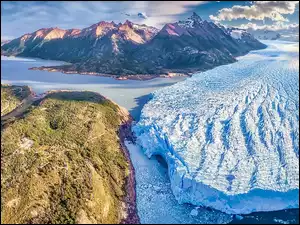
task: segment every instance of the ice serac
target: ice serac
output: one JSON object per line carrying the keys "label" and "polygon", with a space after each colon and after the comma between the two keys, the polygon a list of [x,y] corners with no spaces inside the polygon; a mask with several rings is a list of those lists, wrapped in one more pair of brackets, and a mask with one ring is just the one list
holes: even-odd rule
{"label": "ice serac", "polygon": [[270,211],[299,207],[299,56],[299,43],[275,41],[264,41],[269,45],[267,49],[252,52],[245,56],[239,58],[237,63],[221,66],[205,72],[193,75],[193,77],[169,87],[161,89],[153,93],[153,97],[145,106],[142,111],[141,120],[132,128],[137,137],[137,143],[142,146],[147,156],[160,155],[167,161],[173,192],[179,203],[190,203],[214,208],[230,214],[245,214],[257,211]]}

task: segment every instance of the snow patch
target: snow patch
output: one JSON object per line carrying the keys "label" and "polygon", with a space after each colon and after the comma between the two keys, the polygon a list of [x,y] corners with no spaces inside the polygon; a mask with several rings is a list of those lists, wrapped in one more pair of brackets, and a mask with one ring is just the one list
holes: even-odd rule
{"label": "snow patch", "polygon": [[233,37],[235,39],[241,39],[243,34],[245,31],[241,30],[232,30],[230,34],[232,38]]}
{"label": "snow patch", "polygon": [[198,209],[196,208],[192,210],[190,214],[192,216],[197,216],[198,214]]}

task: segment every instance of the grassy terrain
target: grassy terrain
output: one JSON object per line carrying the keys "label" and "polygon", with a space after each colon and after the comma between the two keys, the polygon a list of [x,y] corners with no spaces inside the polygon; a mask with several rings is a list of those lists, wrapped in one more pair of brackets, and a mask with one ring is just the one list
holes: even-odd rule
{"label": "grassy terrain", "polygon": [[125,194],[125,181],[129,174],[129,165],[121,149],[117,133],[120,123],[124,118],[119,112],[119,108],[111,102],[96,94],[88,92],[67,92],[50,94],[37,105],[22,119],[17,120],[5,127],[1,134],[1,223],[119,223],[124,216],[124,205],[122,201]]}
{"label": "grassy terrain", "polygon": [[29,87],[25,86],[18,86],[12,85],[14,86],[6,85],[2,85],[1,83],[1,116],[6,114],[13,110],[20,104],[22,100],[30,95],[30,91]]}

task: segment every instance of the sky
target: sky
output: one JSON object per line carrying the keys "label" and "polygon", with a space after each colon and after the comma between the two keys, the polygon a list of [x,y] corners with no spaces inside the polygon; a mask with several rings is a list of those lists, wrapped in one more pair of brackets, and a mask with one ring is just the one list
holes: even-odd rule
{"label": "sky", "polygon": [[63,29],[78,28],[84,28],[101,21],[125,22],[127,20],[140,24],[144,24],[161,28],[164,24],[174,22],[188,18],[194,11],[203,19],[215,22],[227,26],[233,26],[245,29],[267,29],[295,33],[295,30],[299,30],[299,1],[293,1],[208,1],[123,1],[108,2],[102,1],[53,1],[1,1],[1,40],[8,40],[19,37],[26,33],[31,33],[41,28],[58,27]]}

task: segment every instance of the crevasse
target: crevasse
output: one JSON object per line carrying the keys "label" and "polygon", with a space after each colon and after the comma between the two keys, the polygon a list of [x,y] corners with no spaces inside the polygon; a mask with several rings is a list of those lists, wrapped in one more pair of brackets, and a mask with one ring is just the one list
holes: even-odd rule
{"label": "crevasse", "polygon": [[159,90],[153,93],[153,97],[143,108],[140,120],[133,128],[137,138],[137,142],[143,149],[147,156],[156,155],[162,155],[168,164],[172,190],[179,203],[188,203],[210,207],[232,214],[249,213],[257,211],[269,211],[299,207],[299,53],[299,43],[276,41],[266,41],[268,48],[263,50],[253,51],[247,55],[239,58],[237,63],[221,66],[208,71],[196,74],[182,82]]}

